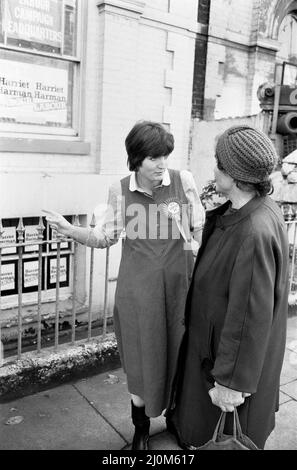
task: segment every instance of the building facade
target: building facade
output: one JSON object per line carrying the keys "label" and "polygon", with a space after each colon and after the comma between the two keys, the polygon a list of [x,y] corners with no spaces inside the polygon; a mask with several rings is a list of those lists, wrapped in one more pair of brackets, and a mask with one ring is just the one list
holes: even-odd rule
{"label": "building facade", "polygon": [[[270,132],[271,112],[267,117],[261,110],[256,92],[261,84],[274,81],[276,63],[297,64],[296,35],[297,2],[288,0],[71,0],[0,0],[0,216],[3,226],[1,243],[17,243],[24,234],[25,241],[36,241],[43,209],[53,209],[73,220],[77,215],[81,225],[89,225],[94,211],[98,216],[106,202],[109,184],[128,174],[124,139],[136,121],[146,119],[161,122],[175,135],[175,149],[170,159],[171,167],[179,169],[191,168],[199,189],[213,176],[215,136],[235,122],[251,122]],[[1,322],[16,315],[19,302],[18,253],[15,247],[2,249],[1,295]],[[47,227],[43,232],[44,240],[52,240],[43,252],[42,277],[42,301],[44,313],[53,313],[55,307],[56,253],[55,235]],[[35,313],[38,278],[37,249],[33,245],[25,253],[21,282],[23,314],[29,318]],[[65,243],[61,245],[61,310],[69,311],[72,293],[71,282],[73,267],[69,244]],[[90,254],[84,247],[78,247],[78,283],[76,298],[81,310],[88,303]],[[96,250],[94,271],[93,308],[95,315],[100,315],[104,300],[105,250]],[[110,258],[110,276],[116,278],[121,246],[112,247]],[[291,81],[297,78],[292,67],[287,69]],[[109,303],[111,313],[114,284],[111,284]]]}
{"label": "building facade", "polygon": [[[94,211],[98,215],[106,200],[110,183],[128,174],[124,139],[135,122],[142,119],[154,120],[162,123],[175,135],[175,149],[170,159],[172,168],[186,168],[188,160],[188,137],[190,132],[194,57],[197,28],[197,0],[152,0],[148,2],[136,0],[0,0],[0,215],[3,227],[2,244],[19,242],[23,223],[25,240],[37,240],[42,209],[53,209],[72,219],[78,214],[80,224],[89,225]],[[16,314],[19,302],[18,269],[18,254],[16,248],[10,247],[2,250],[2,283],[1,314],[2,322]],[[44,314],[54,310],[56,273],[55,238],[47,226],[43,233],[44,239],[53,239],[43,254],[42,281],[42,301]],[[22,293],[23,315],[32,316],[35,312],[38,278],[37,247],[32,246],[25,255],[22,274]],[[72,263],[69,244],[61,244],[61,310],[70,310]],[[94,274],[93,309],[99,314],[103,304],[105,268],[105,250],[96,250]],[[81,307],[88,302],[88,286],[89,250],[78,247],[78,283],[76,298]],[[120,245],[110,252],[110,275],[116,275],[120,253]],[[112,307],[112,291],[109,301]]]}
{"label": "building facade", "polygon": [[265,83],[276,83],[276,64],[291,63],[286,69],[285,83],[294,85],[297,73],[296,29],[297,25],[296,21],[297,3],[291,0],[255,0],[251,1],[239,0],[200,0],[198,11],[198,32],[196,40],[193,87],[192,126],[192,138],[190,160],[192,170],[200,187],[212,178],[213,157],[215,136],[234,123],[249,122],[260,127],[269,134],[271,130],[271,113],[261,113],[260,103],[257,96],[258,87]]}

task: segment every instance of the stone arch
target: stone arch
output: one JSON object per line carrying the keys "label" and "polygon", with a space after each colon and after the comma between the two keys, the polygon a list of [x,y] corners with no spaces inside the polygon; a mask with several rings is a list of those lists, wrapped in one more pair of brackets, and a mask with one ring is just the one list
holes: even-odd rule
{"label": "stone arch", "polygon": [[277,0],[276,2],[272,2],[271,8],[269,8],[268,16],[268,20],[270,24],[268,24],[267,36],[273,39],[277,40],[279,35],[279,29],[282,22],[285,17],[289,14],[295,11],[297,13],[297,0]]}

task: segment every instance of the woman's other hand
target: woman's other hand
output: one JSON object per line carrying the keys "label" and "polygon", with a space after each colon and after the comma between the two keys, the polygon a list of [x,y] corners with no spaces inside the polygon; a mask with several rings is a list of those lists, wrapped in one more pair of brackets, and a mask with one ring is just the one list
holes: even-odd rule
{"label": "woman's other hand", "polygon": [[221,408],[221,410],[226,412],[230,412],[234,411],[234,408],[244,403],[245,399],[242,392],[230,389],[219,384],[215,382],[215,387],[208,391],[213,404]]}
{"label": "woman's other hand", "polygon": [[42,210],[46,215],[46,219],[48,222],[51,228],[55,230],[59,233],[66,236],[71,236],[73,226],[60,214],[58,212],[47,210]]}

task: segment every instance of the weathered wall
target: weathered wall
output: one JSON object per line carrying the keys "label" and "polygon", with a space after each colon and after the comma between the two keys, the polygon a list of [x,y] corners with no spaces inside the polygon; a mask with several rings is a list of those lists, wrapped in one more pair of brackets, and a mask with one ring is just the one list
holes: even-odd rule
{"label": "weathered wall", "polygon": [[[194,112],[192,113],[194,118],[203,118],[209,120],[251,115],[260,112],[259,105],[256,94],[257,88],[265,81],[274,80],[274,69],[276,52],[279,46],[275,38],[269,36],[268,31],[259,32],[259,23],[264,24],[263,14],[267,5],[263,0],[255,0],[248,2],[244,0],[218,0],[210,3],[210,10],[208,30],[203,32],[197,39],[197,48],[202,49],[203,39],[207,41],[207,50],[204,103],[204,113],[195,112],[196,102],[193,103]],[[202,51],[202,59],[196,54],[194,78],[194,91],[198,84],[204,67]],[[275,15],[276,4],[271,8]],[[272,21],[266,18],[266,24]]]}
{"label": "weathered wall", "polygon": [[[128,174],[124,141],[127,134],[137,120],[148,119],[161,122],[173,132],[176,144],[171,159],[171,166],[177,168],[186,168],[188,157],[188,144],[191,121],[191,107],[195,41],[197,29],[197,0],[170,0],[139,1],[135,0],[83,0],[86,12],[85,35],[82,58],[82,111],[79,116],[81,123],[81,136],[64,139],[68,147],[64,154],[54,150],[55,146],[59,147],[59,137],[38,136],[40,151],[27,151],[19,144],[19,150],[9,151],[0,143],[0,218],[39,216],[43,208],[56,210],[64,214],[85,214],[89,224],[94,208],[106,201],[108,188],[111,182]],[[93,305],[95,312],[103,307],[105,269],[105,250],[95,250],[94,294]],[[120,256],[120,245],[111,249],[110,273],[113,278],[116,274]],[[78,140],[89,143],[91,151],[80,154],[72,153],[71,149]],[[20,134],[16,137],[22,137],[30,147],[36,136]],[[109,311],[112,311],[114,283],[110,285]],[[88,293],[88,277],[84,279],[80,270],[80,282],[85,284]],[[87,273],[89,265],[89,250],[87,250]],[[43,138],[48,141],[43,145]]]}
{"label": "weathered wall", "polygon": [[213,171],[215,164],[214,152],[215,150],[215,140],[217,136],[232,125],[247,123],[258,127],[266,131],[267,124],[265,115],[259,114],[261,115],[232,119],[224,119],[212,121],[203,121],[195,120],[193,121],[192,142],[190,167],[198,187],[200,191],[206,183],[214,178]]}
{"label": "weathered wall", "polygon": [[[209,18],[206,24],[208,29],[201,29],[197,39],[195,60],[193,106],[192,112],[193,120],[190,150],[190,165],[200,189],[213,175],[214,161],[213,157],[215,136],[230,126],[239,122],[250,122],[263,128],[267,134],[270,130],[271,116],[260,114],[260,109],[257,93],[258,88],[262,83],[274,81],[277,52],[281,45],[277,40],[277,25],[290,10],[297,7],[297,1],[273,0],[274,1],[259,0],[248,1],[243,0],[218,0],[210,2]],[[205,87],[203,96],[201,96],[202,86],[200,80],[205,72]]]}

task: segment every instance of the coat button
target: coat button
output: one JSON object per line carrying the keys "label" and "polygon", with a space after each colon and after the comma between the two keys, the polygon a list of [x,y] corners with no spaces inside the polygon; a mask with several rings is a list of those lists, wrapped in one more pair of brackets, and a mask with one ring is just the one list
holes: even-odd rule
{"label": "coat button", "polygon": [[182,319],[181,322],[182,325],[185,325],[185,319]]}

